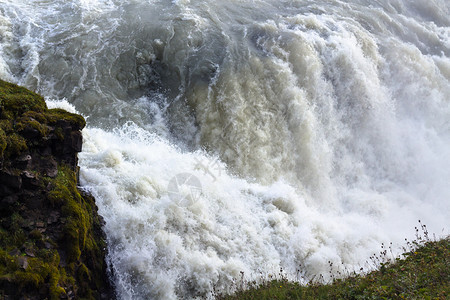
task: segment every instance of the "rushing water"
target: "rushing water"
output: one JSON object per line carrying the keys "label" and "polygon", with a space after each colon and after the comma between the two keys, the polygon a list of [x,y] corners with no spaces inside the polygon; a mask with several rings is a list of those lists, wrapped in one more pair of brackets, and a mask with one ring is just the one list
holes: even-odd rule
{"label": "rushing water", "polygon": [[366,257],[380,250],[381,243],[393,241],[396,250],[405,237],[412,237],[419,218],[437,235],[448,234],[450,209],[450,3],[444,0],[371,0],[328,1],[290,0],[174,1],[140,0],[0,0],[0,77],[35,90],[47,98],[50,106],[61,106],[81,112],[88,120],[80,161],[82,185],[95,195],[101,215],[105,218],[109,249],[109,263],[120,299],[168,299],[210,296],[212,290],[229,291],[236,287],[232,280],[258,280],[281,269],[288,278],[301,281],[317,274],[328,274],[328,261],[352,269],[368,268]]}

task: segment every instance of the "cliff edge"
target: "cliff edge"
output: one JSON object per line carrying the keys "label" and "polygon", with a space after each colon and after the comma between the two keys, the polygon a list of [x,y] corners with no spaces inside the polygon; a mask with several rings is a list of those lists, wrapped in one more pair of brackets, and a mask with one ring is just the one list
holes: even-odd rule
{"label": "cliff edge", "polygon": [[86,125],[83,117],[60,109],[48,109],[42,97],[24,88],[0,80],[0,299],[111,299],[113,295],[106,272],[105,255],[106,245],[101,227],[102,220],[98,213],[93,197],[77,188],[77,153],[81,151],[82,145],[81,129]]}

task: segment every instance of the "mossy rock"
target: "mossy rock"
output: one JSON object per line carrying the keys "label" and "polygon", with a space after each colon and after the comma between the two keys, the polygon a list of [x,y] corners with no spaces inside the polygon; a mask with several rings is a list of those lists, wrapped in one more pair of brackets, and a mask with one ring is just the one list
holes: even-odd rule
{"label": "mossy rock", "polygon": [[62,109],[54,108],[56,109],[49,109],[47,113],[47,119],[50,125],[51,124],[56,124],[62,120],[69,122],[76,130],[80,130],[84,128],[86,126],[86,122],[84,118],[80,115],[71,113],[66,111]]}
{"label": "mossy rock", "polygon": [[0,160],[13,158],[29,152],[29,148],[39,144],[42,139],[46,138],[51,129],[61,141],[65,137],[64,132],[65,128],[69,127],[73,130],[80,130],[84,128],[86,124],[85,120],[82,116],[68,112],[62,109],[48,109],[42,96],[17,85],[5,82],[0,80]]}
{"label": "mossy rock", "polygon": [[21,87],[0,80],[0,172],[14,179],[23,180],[23,185],[13,190],[0,184],[0,197],[7,195],[10,199],[1,202],[0,225],[0,298],[7,294],[12,300],[17,297],[43,299],[75,298],[80,299],[100,299],[103,292],[110,299],[112,295],[106,274],[105,255],[105,243],[102,230],[101,218],[98,214],[94,199],[89,195],[81,194],[77,187],[76,168],[76,152],[80,151],[78,143],[81,139],[80,131],[86,124],[84,117],[58,109],[48,109],[43,98],[39,95]]}
{"label": "mossy rock", "polygon": [[45,112],[47,108],[45,101],[43,97],[27,89],[14,84],[10,83],[0,80],[0,104],[2,107],[2,114],[8,118],[13,118],[23,114],[28,111]]}
{"label": "mossy rock", "polygon": [[3,155],[7,145],[7,138],[6,134],[2,128],[0,128],[0,158],[4,156]]}
{"label": "mossy rock", "polygon": [[[39,227],[27,231],[28,215],[34,213],[21,206],[11,216],[2,217],[0,231],[0,293],[19,295],[34,295],[43,289],[50,299],[58,299],[70,289],[78,298],[91,299],[100,299],[100,293],[108,283],[105,279],[105,271],[104,250],[106,245],[101,234],[101,220],[96,211],[94,199],[89,196],[82,196],[77,188],[75,174],[67,165],[61,164],[58,169],[58,174],[55,178],[43,177],[44,186],[51,187],[43,206],[37,214],[41,219],[43,212],[59,211],[61,215],[59,226],[63,234],[62,238],[56,239],[46,233],[42,234]],[[64,260],[60,257],[59,253],[64,254]]]}

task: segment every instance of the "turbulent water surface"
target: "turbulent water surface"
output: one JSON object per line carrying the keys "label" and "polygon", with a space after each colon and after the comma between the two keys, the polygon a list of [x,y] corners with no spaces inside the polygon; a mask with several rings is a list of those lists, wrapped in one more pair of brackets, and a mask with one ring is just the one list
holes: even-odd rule
{"label": "turbulent water surface", "polygon": [[105,219],[109,250],[108,258],[119,299],[168,299],[212,296],[212,290],[231,291],[242,276],[247,280],[258,280],[281,269],[288,278],[301,281],[321,273],[328,275],[328,261],[351,270],[368,269],[366,258],[380,250],[381,243],[393,241],[396,251],[404,237],[413,237],[418,218],[438,235],[448,234],[450,211],[450,3],[444,0],[374,0],[323,1],[293,0],[171,1],[145,0],[0,0],[0,77],[35,90],[47,98],[49,105],[75,109],[87,118],[83,151],[80,155],[81,183],[95,195],[100,213]]}

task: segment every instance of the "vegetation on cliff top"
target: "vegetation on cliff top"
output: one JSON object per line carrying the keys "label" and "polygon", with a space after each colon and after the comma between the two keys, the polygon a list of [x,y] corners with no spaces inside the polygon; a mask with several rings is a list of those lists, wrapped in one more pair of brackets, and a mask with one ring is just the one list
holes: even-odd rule
{"label": "vegetation on cliff top", "polygon": [[378,265],[378,270],[365,274],[349,274],[343,279],[334,279],[330,284],[323,284],[313,279],[305,286],[296,283],[290,282],[281,274],[277,280],[266,281],[261,284],[251,283],[243,283],[250,287],[246,289],[239,288],[235,295],[218,295],[217,299],[355,299],[449,299],[450,295],[450,237],[437,241],[431,241],[427,235],[425,239],[420,237],[412,242],[408,242],[402,258],[398,258],[394,261],[387,258],[387,249],[383,249],[379,256],[370,257],[372,263]]}
{"label": "vegetation on cliff top", "polygon": [[76,170],[76,153],[81,150],[81,130],[85,125],[84,117],[58,109],[48,109],[42,97],[24,88],[0,80],[0,273],[0,299],[14,299],[19,296],[29,299],[58,299],[62,298],[97,299],[102,297],[101,293],[107,289],[108,281],[105,275],[104,251],[105,245],[101,229],[101,220],[98,215],[94,199],[89,195],[80,192],[77,187]]}
{"label": "vegetation on cliff top", "polygon": [[0,159],[10,159],[19,156],[27,151],[31,143],[36,144],[36,139],[46,138],[50,128],[60,125],[65,122],[70,123],[75,130],[81,130],[86,124],[84,118],[79,115],[70,113],[61,109],[48,109],[43,97],[22,87],[0,80]]}

